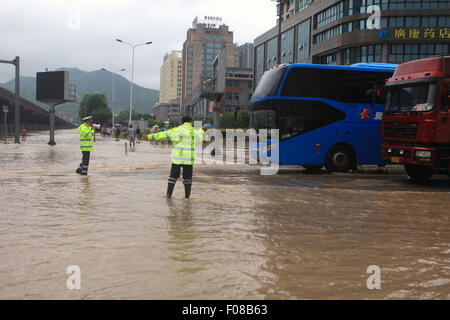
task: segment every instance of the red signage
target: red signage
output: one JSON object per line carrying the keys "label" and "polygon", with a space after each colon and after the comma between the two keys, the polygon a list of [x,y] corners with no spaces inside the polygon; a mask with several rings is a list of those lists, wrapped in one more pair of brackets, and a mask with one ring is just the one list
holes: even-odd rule
{"label": "red signage", "polygon": [[226,87],[226,92],[229,93],[242,93],[244,92],[244,88],[240,88]]}

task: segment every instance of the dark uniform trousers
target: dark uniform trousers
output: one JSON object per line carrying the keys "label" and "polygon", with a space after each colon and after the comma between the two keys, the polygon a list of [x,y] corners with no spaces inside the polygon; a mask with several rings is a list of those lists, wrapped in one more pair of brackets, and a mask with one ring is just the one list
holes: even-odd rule
{"label": "dark uniform trousers", "polygon": [[193,165],[188,165],[176,164],[172,164],[170,175],[168,181],[168,186],[167,195],[169,198],[172,194],[175,184],[177,180],[180,176],[181,168],[183,168],[183,182],[185,189],[185,198],[189,198],[191,190],[192,182],[193,169]]}
{"label": "dark uniform trousers", "polygon": [[87,175],[88,173],[88,169],[90,157],[90,151],[82,151],[82,162],[80,163],[80,167],[78,168],[76,172],[82,175]]}

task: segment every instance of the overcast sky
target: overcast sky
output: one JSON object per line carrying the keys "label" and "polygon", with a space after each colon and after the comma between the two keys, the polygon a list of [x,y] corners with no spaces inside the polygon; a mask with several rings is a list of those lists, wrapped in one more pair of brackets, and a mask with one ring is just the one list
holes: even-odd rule
{"label": "overcast sky", "polygon": [[[0,0],[0,60],[11,60],[18,55],[21,59],[21,75],[32,76],[46,68],[53,70],[60,67],[75,67],[87,71],[91,71],[105,68],[116,71],[122,68],[128,69],[122,74],[131,80],[131,48],[115,41],[116,37],[132,44],[153,41],[152,45],[137,47],[135,53],[135,83],[150,88],[159,89],[159,70],[164,54],[171,50],[181,50],[187,31],[195,17],[220,16],[234,34],[234,41],[239,43],[252,42],[255,38],[275,25],[276,21],[276,9],[275,2],[268,0]],[[12,65],[0,64],[0,83],[14,78],[14,69]]]}

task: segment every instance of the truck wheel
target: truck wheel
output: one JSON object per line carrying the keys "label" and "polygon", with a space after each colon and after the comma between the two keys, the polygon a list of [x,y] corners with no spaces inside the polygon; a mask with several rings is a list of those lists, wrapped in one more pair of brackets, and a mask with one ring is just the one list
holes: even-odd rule
{"label": "truck wheel", "polygon": [[433,171],[431,167],[427,166],[418,165],[410,164],[405,164],[405,169],[409,177],[415,180],[420,181],[425,181],[429,179],[433,174]]}
{"label": "truck wheel", "polygon": [[317,174],[322,172],[322,170],[321,170],[323,165],[307,165],[303,166],[305,169],[305,173],[312,174]]}
{"label": "truck wheel", "polygon": [[325,166],[328,172],[342,172],[344,173],[355,167],[355,159],[354,154],[350,148],[345,146],[335,146],[330,149],[327,156]]}

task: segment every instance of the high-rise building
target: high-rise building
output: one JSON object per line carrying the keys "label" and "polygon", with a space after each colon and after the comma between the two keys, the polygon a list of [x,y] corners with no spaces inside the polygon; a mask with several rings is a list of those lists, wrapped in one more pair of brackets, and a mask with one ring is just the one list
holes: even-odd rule
{"label": "high-rise building", "polygon": [[[255,84],[259,82],[265,70],[277,64],[279,59],[283,63],[312,63],[346,65],[363,62],[399,63],[435,55],[450,53],[450,0],[335,0],[331,1],[307,0],[283,0],[278,8],[282,15],[280,57],[278,58],[278,25],[254,39],[255,52],[254,57],[254,74]],[[380,15],[377,19],[371,17],[375,16],[374,5]]]}
{"label": "high-rise building", "polygon": [[216,57],[221,54],[225,57],[227,67],[233,67],[239,64],[237,45],[233,43],[233,32],[229,31],[229,27],[221,22],[221,18],[215,17],[205,17],[204,22],[199,22],[198,18],[195,19],[192,26],[187,32],[187,38],[183,45],[182,58],[182,96],[181,101],[182,109],[182,113],[197,116],[205,116],[209,115],[209,101],[200,97],[204,87],[213,77],[213,62]]}
{"label": "high-rise building", "polygon": [[164,56],[163,63],[160,69],[160,103],[168,103],[169,101],[176,100],[180,101],[181,99],[182,56],[181,51],[171,51],[171,54],[168,53]]}
{"label": "high-rise building", "polygon": [[238,47],[239,65],[239,67],[244,68],[248,68],[253,69],[254,53],[254,47],[252,43],[246,43]]}

